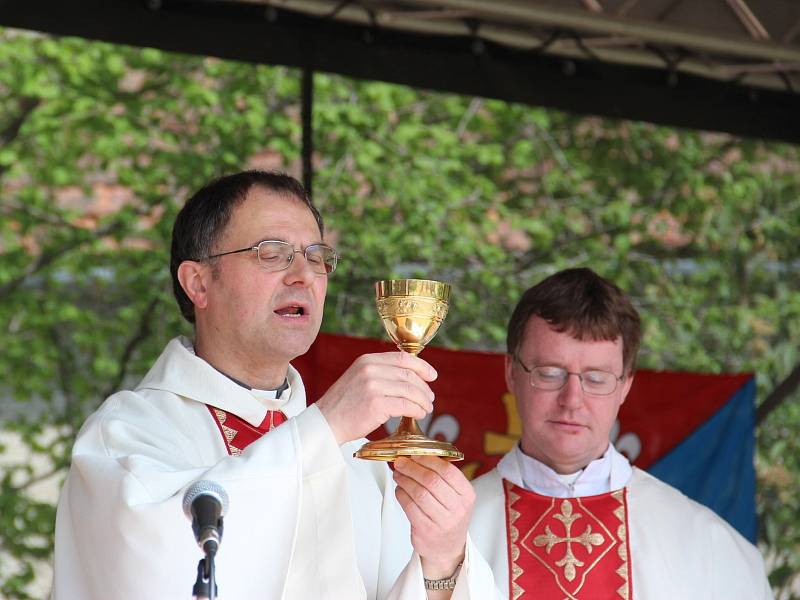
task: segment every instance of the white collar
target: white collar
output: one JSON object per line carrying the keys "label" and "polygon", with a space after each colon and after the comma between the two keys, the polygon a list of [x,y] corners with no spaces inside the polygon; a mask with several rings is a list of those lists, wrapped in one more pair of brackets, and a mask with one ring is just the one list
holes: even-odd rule
{"label": "white collar", "polygon": [[216,407],[241,417],[256,428],[263,422],[268,410],[281,409],[290,419],[306,408],[305,390],[299,374],[290,364],[286,375],[290,386],[288,392],[283,393],[280,399],[274,399],[275,391],[266,391],[267,398],[264,398],[235,382],[195,355],[191,341],[184,337],[179,337],[171,340],[155,363],[136,389],[155,389],[169,392]]}
{"label": "white collar", "polygon": [[[249,390],[253,397],[266,406],[268,410],[281,410],[288,402],[291,395],[291,385],[289,385],[281,390],[279,390],[263,390],[252,388]],[[278,396],[279,391],[282,393]]]}
{"label": "white collar", "polygon": [[512,450],[501,459],[497,466],[498,471],[503,478],[528,490],[550,497],[579,497],[596,495],[623,488],[627,485],[632,474],[632,469],[627,459],[617,451],[610,442],[606,452],[577,473],[568,475],[560,475],[543,463],[525,454],[517,443]]}
{"label": "white collar", "polygon": [[[220,373],[250,392],[253,397],[264,405],[269,411],[280,410],[287,404],[291,394],[291,386],[287,377],[284,384],[275,389],[269,389],[269,390],[253,388],[244,383],[217,369]],[[182,335],[179,339],[184,348],[194,355],[197,356],[193,343],[187,338]]]}

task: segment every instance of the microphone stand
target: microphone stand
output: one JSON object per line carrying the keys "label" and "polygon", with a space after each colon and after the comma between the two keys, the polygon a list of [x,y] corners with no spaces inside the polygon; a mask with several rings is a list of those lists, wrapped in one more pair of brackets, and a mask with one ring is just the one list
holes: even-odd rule
{"label": "microphone stand", "polygon": [[193,588],[193,596],[195,600],[215,600],[218,590],[215,579],[215,575],[214,552],[208,552],[205,557],[199,561],[197,571],[197,578]]}
{"label": "microphone stand", "polygon": [[217,529],[212,535],[204,531],[198,536],[203,543],[202,547],[205,553],[205,558],[201,559],[198,564],[198,571],[196,581],[193,588],[193,595],[196,600],[215,600],[218,593],[218,588],[215,579],[215,567],[214,558],[217,552],[223,529],[223,518],[219,517],[217,524]]}

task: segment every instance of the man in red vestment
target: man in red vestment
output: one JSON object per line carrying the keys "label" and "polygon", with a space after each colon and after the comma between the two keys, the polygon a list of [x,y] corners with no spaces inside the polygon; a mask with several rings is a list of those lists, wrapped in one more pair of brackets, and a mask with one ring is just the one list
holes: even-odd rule
{"label": "man in red vestment", "polygon": [[511,316],[508,328],[505,376],[509,390],[514,394],[523,429],[519,444],[498,462],[498,467],[475,481],[476,507],[470,527],[472,540],[490,564],[499,596],[513,599],[568,600],[760,600],[772,598],[759,552],[718,516],[651,476],[633,467],[608,441],[611,429],[632,384],[641,335],[639,314],[619,287],[586,268],[557,272],[525,292]]}

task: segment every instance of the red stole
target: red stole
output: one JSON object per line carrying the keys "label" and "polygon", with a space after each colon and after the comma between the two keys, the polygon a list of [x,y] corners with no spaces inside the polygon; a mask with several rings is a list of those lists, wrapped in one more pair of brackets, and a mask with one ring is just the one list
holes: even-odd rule
{"label": "red stole", "polygon": [[262,423],[256,428],[232,413],[207,405],[207,407],[218,426],[225,442],[229,455],[239,455],[248,445],[287,420],[285,414],[281,411],[268,411]]}
{"label": "red stole", "polygon": [[540,495],[503,480],[505,496],[509,559],[509,587],[511,600],[523,597],[547,600],[632,600],[631,563],[628,538],[627,498],[625,489],[600,495],[577,498],[554,498]]}

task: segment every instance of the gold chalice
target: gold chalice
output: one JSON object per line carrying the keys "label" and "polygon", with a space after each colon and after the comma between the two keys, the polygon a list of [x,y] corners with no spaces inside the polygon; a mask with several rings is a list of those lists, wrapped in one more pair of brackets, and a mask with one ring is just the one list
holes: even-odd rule
{"label": "gold chalice", "polygon": [[[400,350],[417,355],[435,335],[447,313],[450,290],[449,284],[431,280],[401,279],[380,281],[375,284],[377,308],[385,329]],[[387,438],[367,443],[353,455],[361,459],[392,461],[401,456],[412,456],[427,455],[438,456],[451,461],[462,460],[465,455],[448,442],[432,440],[424,435],[414,419],[403,416],[397,430]]]}

